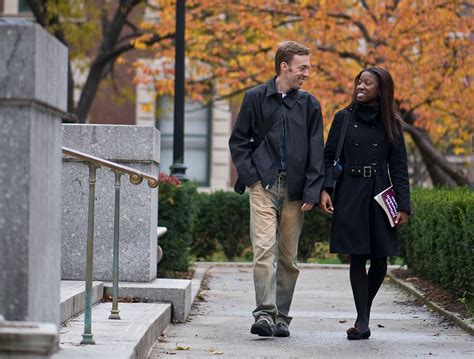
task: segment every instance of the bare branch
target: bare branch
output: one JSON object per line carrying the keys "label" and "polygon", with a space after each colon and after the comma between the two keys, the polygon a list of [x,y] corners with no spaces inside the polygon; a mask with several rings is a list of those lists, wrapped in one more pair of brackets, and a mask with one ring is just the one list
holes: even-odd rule
{"label": "bare branch", "polygon": [[396,11],[398,6],[400,2],[400,0],[393,0],[393,3],[391,7],[389,4],[390,3],[387,3],[386,8],[388,10],[394,12]]}
{"label": "bare branch", "polygon": [[267,13],[271,15],[290,16],[290,17],[297,16],[292,12],[273,9],[268,8],[267,6],[263,7],[255,6],[247,4],[243,4],[237,3],[236,5],[240,6],[243,10],[244,11],[248,12],[249,11],[256,11],[260,13]]}
{"label": "bare branch", "polygon": [[143,32],[137,31],[139,32],[134,32],[123,36],[118,39],[116,44],[118,45],[125,42],[129,42],[134,39],[139,37],[145,34],[145,32]]}
{"label": "bare branch", "polygon": [[364,24],[363,24],[359,21],[354,21],[353,24],[358,27],[361,32],[366,40],[369,43],[373,41],[372,38],[369,34],[367,29]]}
{"label": "bare branch", "polygon": [[371,10],[366,1],[364,0],[359,0],[359,1],[362,5],[367,11],[372,19],[377,25],[378,21],[378,20],[375,15]]}
{"label": "bare branch", "polygon": [[140,32],[139,31],[138,27],[127,19],[126,18],[124,25],[125,23],[125,26],[129,27],[132,31],[136,33],[136,32]]}
{"label": "bare branch", "polygon": [[351,59],[355,61],[362,67],[366,67],[367,63],[362,58],[362,57],[352,52],[346,51],[341,51],[331,46],[326,46],[318,45],[317,48],[319,51],[335,53],[336,54],[340,57],[343,58],[347,58]]}
{"label": "bare branch", "polygon": [[381,40],[374,40],[370,35],[367,29],[367,28],[361,21],[355,20],[349,15],[344,13],[329,13],[328,16],[339,19],[345,20],[351,23],[359,29],[362,35],[368,44],[373,42],[374,46],[378,46],[382,44],[386,45],[386,42]]}
{"label": "bare branch", "polygon": [[[97,57],[96,61],[99,63],[105,63],[112,60],[115,60],[117,57],[126,52],[134,49],[134,47],[130,42],[119,46],[110,51],[106,52]],[[174,38],[174,33],[170,34],[163,36],[159,36],[155,34],[152,38],[144,42],[148,46],[150,46],[161,41],[166,39],[170,39]]]}
{"label": "bare branch", "polygon": [[254,87],[255,87],[256,83],[253,83],[247,87],[237,90],[225,95],[217,96],[216,97],[214,100],[214,101],[218,101],[228,99],[238,95],[247,91]]}

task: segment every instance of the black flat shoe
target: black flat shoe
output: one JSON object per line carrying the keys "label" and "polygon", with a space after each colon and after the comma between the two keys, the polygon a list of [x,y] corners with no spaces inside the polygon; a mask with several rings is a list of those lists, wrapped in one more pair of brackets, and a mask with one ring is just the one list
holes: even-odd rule
{"label": "black flat shoe", "polygon": [[359,332],[356,328],[352,327],[346,331],[348,340],[355,340],[368,339],[371,335],[370,329],[369,329],[365,332]]}

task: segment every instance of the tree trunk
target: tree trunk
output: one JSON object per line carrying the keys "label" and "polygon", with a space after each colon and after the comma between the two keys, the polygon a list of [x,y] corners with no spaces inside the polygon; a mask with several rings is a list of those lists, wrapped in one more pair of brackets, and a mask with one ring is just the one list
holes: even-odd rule
{"label": "tree trunk", "polygon": [[80,96],[79,102],[74,112],[79,119],[80,123],[85,123],[91,107],[95,96],[99,87],[106,64],[102,64],[95,61],[91,64],[90,70]]}
{"label": "tree trunk", "polygon": [[67,108],[67,112],[72,113],[74,112],[74,81],[71,62],[68,58],[68,91]]}
{"label": "tree trunk", "polygon": [[78,105],[74,112],[79,118],[80,122],[85,123],[94,99],[107,66],[114,63],[116,57],[121,53],[117,53],[113,56],[108,56],[113,52],[128,16],[135,6],[136,6],[143,0],[121,0],[118,5],[114,15],[112,21],[103,28],[103,37],[99,51],[95,59],[92,63],[86,82],[82,91]]}
{"label": "tree trunk", "polygon": [[405,129],[411,136],[415,144],[419,150],[422,156],[431,178],[434,185],[462,186],[466,186],[470,185],[468,178],[459,170],[453,165],[448,162],[444,156],[440,154],[438,150],[433,145],[428,134],[425,130],[417,128],[410,124],[405,124]]}
{"label": "tree trunk", "polygon": [[[27,3],[34,15],[36,20],[42,27],[46,27],[46,24],[49,20],[50,24],[54,24],[58,27],[52,34],[64,45],[69,49],[69,45],[66,40],[63,31],[61,27],[59,27],[58,17],[47,19],[46,8],[46,1],[34,0],[27,0]],[[74,113],[74,80],[72,70],[71,62],[68,56],[68,80],[67,113]]]}

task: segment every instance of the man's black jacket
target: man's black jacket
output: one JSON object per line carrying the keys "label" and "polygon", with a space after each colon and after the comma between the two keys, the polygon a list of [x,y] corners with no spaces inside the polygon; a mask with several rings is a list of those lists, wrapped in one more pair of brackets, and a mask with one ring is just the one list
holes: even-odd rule
{"label": "man's black jacket", "polygon": [[[304,91],[291,90],[284,99],[276,90],[275,78],[266,83],[258,86],[246,92],[233,132],[229,141],[229,145],[233,161],[237,169],[240,181],[248,187],[260,180],[263,187],[272,186],[280,169],[280,121],[284,121],[287,170],[287,184],[290,201],[299,200],[310,203],[319,203],[319,197],[324,179],[324,166],[323,155],[324,151],[323,124],[320,104],[315,97]],[[275,121],[265,138],[253,152],[249,141],[257,137],[263,122],[269,120]],[[286,112],[282,114],[283,119],[272,119],[274,111],[283,103]]]}

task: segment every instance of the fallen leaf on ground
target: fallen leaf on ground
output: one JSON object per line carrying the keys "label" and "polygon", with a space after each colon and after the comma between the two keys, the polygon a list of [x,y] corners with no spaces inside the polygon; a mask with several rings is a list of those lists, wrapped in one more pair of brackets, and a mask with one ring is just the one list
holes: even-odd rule
{"label": "fallen leaf on ground", "polygon": [[223,354],[223,351],[222,351],[215,349],[209,349],[209,353],[215,355],[219,355]]}
{"label": "fallen leaf on ground", "polygon": [[180,350],[185,351],[183,350],[188,350],[191,348],[188,346],[178,346],[177,344],[176,349],[176,350]]}
{"label": "fallen leaf on ground", "polygon": [[339,320],[339,323],[345,323],[348,321],[346,320]]}

